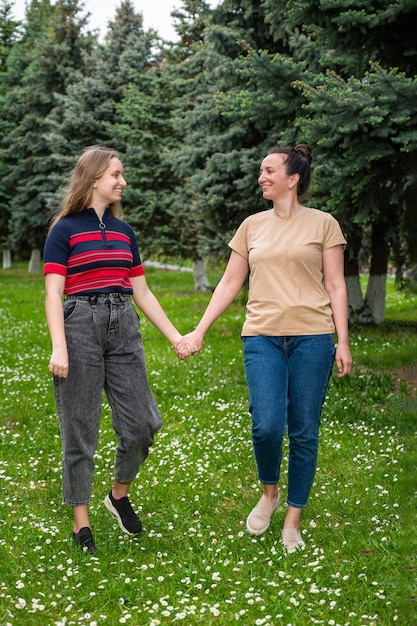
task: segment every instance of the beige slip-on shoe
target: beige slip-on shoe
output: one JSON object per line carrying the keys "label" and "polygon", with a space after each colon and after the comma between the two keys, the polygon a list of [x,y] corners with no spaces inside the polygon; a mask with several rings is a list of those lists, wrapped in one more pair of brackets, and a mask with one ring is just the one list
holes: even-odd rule
{"label": "beige slip-on shoe", "polygon": [[305,544],[298,529],[290,527],[284,527],[282,530],[282,539],[284,547],[288,553],[293,553],[300,549],[305,549]]}
{"label": "beige slip-on shoe", "polygon": [[279,491],[276,500],[274,501],[267,500],[263,494],[258,503],[249,515],[246,522],[248,533],[255,535],[261,535],[268,529],[272,515],[278,507],[280,503],[280,493]]}

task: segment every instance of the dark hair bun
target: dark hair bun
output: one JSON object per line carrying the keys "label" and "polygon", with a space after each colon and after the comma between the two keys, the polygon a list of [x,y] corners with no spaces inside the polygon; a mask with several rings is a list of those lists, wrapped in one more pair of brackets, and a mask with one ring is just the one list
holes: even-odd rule
{"label": "dark hair bun", "polygon": [[303,144],[298,144],[294,147],[294,151],[306,158],[309,163],[313,162],[312,161],[312,156],[310,148],[307,144],[301,143]]}

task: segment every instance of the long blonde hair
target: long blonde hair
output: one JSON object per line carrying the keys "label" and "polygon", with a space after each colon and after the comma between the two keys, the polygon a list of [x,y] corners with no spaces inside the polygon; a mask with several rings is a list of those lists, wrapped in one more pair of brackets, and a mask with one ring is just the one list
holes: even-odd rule
{"label": "long blonde hair", "polygon": [[[57,222],[71,214],[80,212],[87,208],[90,204],[92,195],[94,182],[101,177],[109,165],[112,158],[119,158],[119,155],[113,150],[99,145],[96,145],[85,148],[78,160],[73,169],[59,209],[53,218],[49,230],[50,231]],[[122,217],[122,209],[121,202],[119,201],[110,204],[111,214],[116,217]]]}

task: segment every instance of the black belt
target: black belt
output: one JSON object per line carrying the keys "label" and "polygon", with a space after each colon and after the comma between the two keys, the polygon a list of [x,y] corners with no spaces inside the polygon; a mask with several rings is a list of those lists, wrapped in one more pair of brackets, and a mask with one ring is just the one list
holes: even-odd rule
{"label": "black belt", "polygon": [[100,293],[102,294],[86,295],[70,295],[66,296],[66,300],[81,300],[89,302],[91,304],[95,304],[101,302],[109,302],[113,303],[131,301],[131,294],[115,293]]}

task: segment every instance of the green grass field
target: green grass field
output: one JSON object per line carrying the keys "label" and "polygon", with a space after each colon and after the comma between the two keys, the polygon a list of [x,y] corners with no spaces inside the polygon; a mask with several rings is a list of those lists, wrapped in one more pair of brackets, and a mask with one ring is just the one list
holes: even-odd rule
{"label": "green grass field", "polygon": [[[168,342],[142,317],[142,326],[149,378],[165,424],[131,491],[131,501],[140,512],[146,531],[139,539],[125,536],[101,503],[111,485],[115,442],[108,405],[104,397],[100,442],[97,452],[91,518],[98,551],[97,556],[85,556],[71,544],[72,517],[70,508],[61,504],[60,439],[49,372],[50,343],[44,316],[44,292],[42,275],[28,275],[24,267],[0,272],[0,450],[0,625],[130,625],[134,626],[183,625],[302,626],[312,624],[364,626],[393,624],[416,625],[416,463],[417,383],[402,375],[417,362],[416,333],[417,297],[397,293],[389,281],[385,321],[381,327],[354,329],[350,337],[355,366],[350,378],[331,380],[323,414],[318,470],[309,505],[302,520],[306,550],[286,556],[279,541],[285,507],[278,509],[267,532],[259,539],[246,534],[245,519],[260,495],[252,449],[240,335],[245,306],[243,293],[208,333],[201,356],[180,362]],[[194,293],[191,274],[147,270],[148,283],[181,333],[190,331],[197,322],[210,296]],[[284,462],[281,488],[286,499],[286,468]]]}

